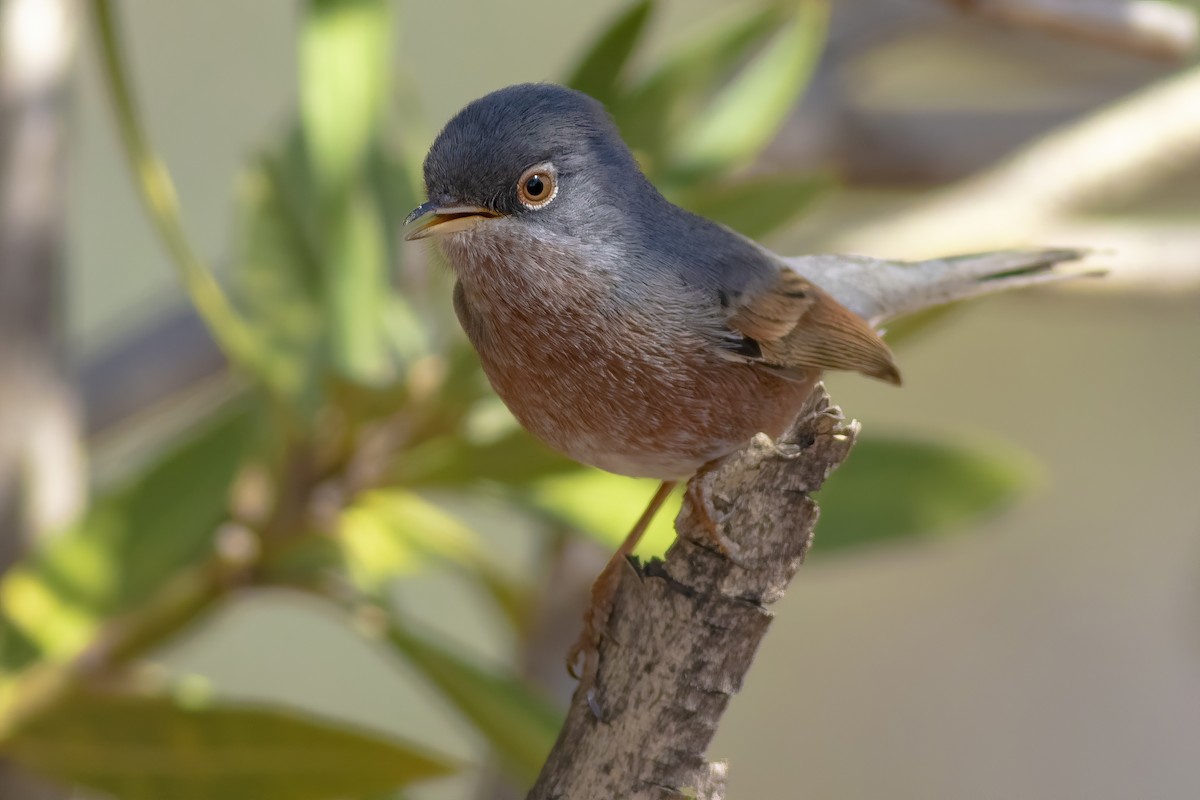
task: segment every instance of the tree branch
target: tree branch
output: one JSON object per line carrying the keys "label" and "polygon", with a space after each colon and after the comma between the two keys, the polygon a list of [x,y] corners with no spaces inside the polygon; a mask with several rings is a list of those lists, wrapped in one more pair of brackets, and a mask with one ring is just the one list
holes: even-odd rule
{"label": "tree branch", "polygon": [[1089,42],[1136,54],[1172,61],[1184,61],[1196,47],[1197,31],[1195,11],[1163,0],[948,0],[964,10],[1011,26],[1031,29]]}
{"label": "tree branch", "polygon": [[847,456],[858,431],[857,423],[846,424],[822,387],[817,388],[804,406],[793,429],[776,444],[762,435],[709,472],[694,479],[713,501],[718,525],[736,546],[738,563],[715,551],[691,504],[686,501],[676,523],[679,538],[664,559],[623,573],[606,639],[600,647],[600,666],[593,697],[603,719],[597,719],[586,692],[576,691],[567,720],[528,800],[640,800],[682,798],[724,799],[724,763],[708,763],[704,755],[732,694],[739,690],[772,617],[768,607],[780,599],[802,562],[811,540],[818,510],[810,495]]}
{"label": "tree branch", "polygon": [[[1031,243],[1069,245],[1074,240],[1050,238],[1060,223],[1072,221],[1091,207],[1131,201],[1149,195],[1154,187],[1171,185],[1186,166],[1200,161],[1200,68],[1192,67],[1123,99],[1083,119],[1067,125],[1025,147],[997,165],[915,201],[905,200],[903,208],[888,206],[865,222],[840,229],[809,244],[814,251],[867,253],[883,257],[919,259],[954,253],[1025,246]],[[1113,264],[1111,284],[1125,287],[1157,282],[1162,273],[1125,260]]]}

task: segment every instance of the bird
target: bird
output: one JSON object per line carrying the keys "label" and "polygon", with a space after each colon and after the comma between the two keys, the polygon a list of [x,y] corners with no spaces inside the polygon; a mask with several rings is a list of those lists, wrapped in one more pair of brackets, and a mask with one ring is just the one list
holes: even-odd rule
{"label": "bird", "polygon": [[[1075,249],[1013,250],[910,263],[847,255],[781,256],[731,229],[675,206],[646,177],[603,104],[585,94],[549,82],[504,87],[469,103],[448,121],[432,143],[422,167],[427,199],[406,218],[406,240],[434,239],[455,277],[453,308],[494,390],[523,427],[548,446],[577,461],[609,472],[661,481],[647,508],[596,580],[579,640],[567,655],[568,670],[584,684],[596,678],[599,643],[610,613],[620,568],[675,485],[694,477],[763,432],[775,438],[786,430],[825,371],[851,371],[898,386],[902,377],[879,326],[892,317],[979,294],[1072,277],[1055,266],[1083,256]],[[690,481],[688,491],[716,547],[729,554],[730,544],[719,532],[710,503]]]}

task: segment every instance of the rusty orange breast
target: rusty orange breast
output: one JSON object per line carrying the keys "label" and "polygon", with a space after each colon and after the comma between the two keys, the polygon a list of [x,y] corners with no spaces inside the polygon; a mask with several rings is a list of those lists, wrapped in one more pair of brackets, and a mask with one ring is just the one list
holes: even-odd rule
{"label": "rusty orange breast", "polygon": [[523,259],[520,269],[513,269],[507,253],[490,242],[484,247],[462,237],[444,246],[460,278],[455,293],[455,309],[495,391],[525,428],[554,448],[578,461],[624,475],[665,480],[689,477],[704,464],[739,447],[760,430],[776,436],[784,431],[818,377],[815,371],[807,381],[783,377],[764,369],[726,359],[697,321],[690,322],[682,298],[680,313],[663,313],[661,306],[645,307],[619,298],[611,277],[595,273],[568,257]]}

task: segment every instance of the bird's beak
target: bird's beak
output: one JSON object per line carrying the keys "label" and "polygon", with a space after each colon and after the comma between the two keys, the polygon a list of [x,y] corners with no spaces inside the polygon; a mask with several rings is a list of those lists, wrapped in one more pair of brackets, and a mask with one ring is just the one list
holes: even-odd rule
{"label": "bird's beak", "polygon": [[464,205],[440,207],[432,202],[426,202],[412,211],[405,221],[405,240],[414,240],[468,229],[487,219],[498,217],[498,213],[484,207]]}

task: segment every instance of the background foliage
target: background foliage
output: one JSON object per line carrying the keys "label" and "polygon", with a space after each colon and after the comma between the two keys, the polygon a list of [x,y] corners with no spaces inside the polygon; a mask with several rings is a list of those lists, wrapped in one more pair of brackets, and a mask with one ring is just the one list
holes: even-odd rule
{"label": "background foliage", "polygon": [[[511,667],[478,662],[422,628],[396,599],[400,584],[430,570],[462,575],[464,591],[484,592],[520,641],[530,639],[549,574],[566,537],[589,536],[608,549],[619,540],[653,487],[579,467],[545,450],[517,427],[490,392],[449,310],[449,279],[428,250],[400,245],[395,234],[409,210],[423,200],[419,166],[430,137],[406,76],[392,67],[392,4],[383,0],[309,0],[297,34],[299,102],[294,117],[237,175],[231,280],[222,285],[189,242],[166,166],[156,157],[141,118],[115,3],[97,0],[90,23],[132,176],[198,312],[240,377],[239,389],[136,472],[92,498],[84,514],[0,579],[0,754],[41,774],[123,798],[197,797],[366,798],[473,766],[417,742],[349,729],[336,718],[318,718],[225,697],[218,686],[145,668],[157,648],[190,630],[237,593],[271,588],[306,593],[329,607],[345,625],[421,676],[446,709],[488,741],[504,774],[519,786],[531,782],[558,728],[559,703]],[[605,101],[651,179],[673,200],[754,237],[767,235],[796,220],[817,199],[839,190],[829,171],[762,174],[751,169],[801,97],[821,53],[829,7],[820,0],[740,6],[736,16],[651,58],[644,56],[654,1],[634,2],[599,32],[562,80]],[[1003,506],[1030,482],[1029,460],[1002,447],[956,440],[872,437],[871,429],[822,495],[821,552],[938,533]],[[484,544],[489,531],[461,510],[480,495],[497,499],[534,530],[540,571],[514,575]],[[660,552],[670,541],[669,516],[663,515],[641,554]]]}

